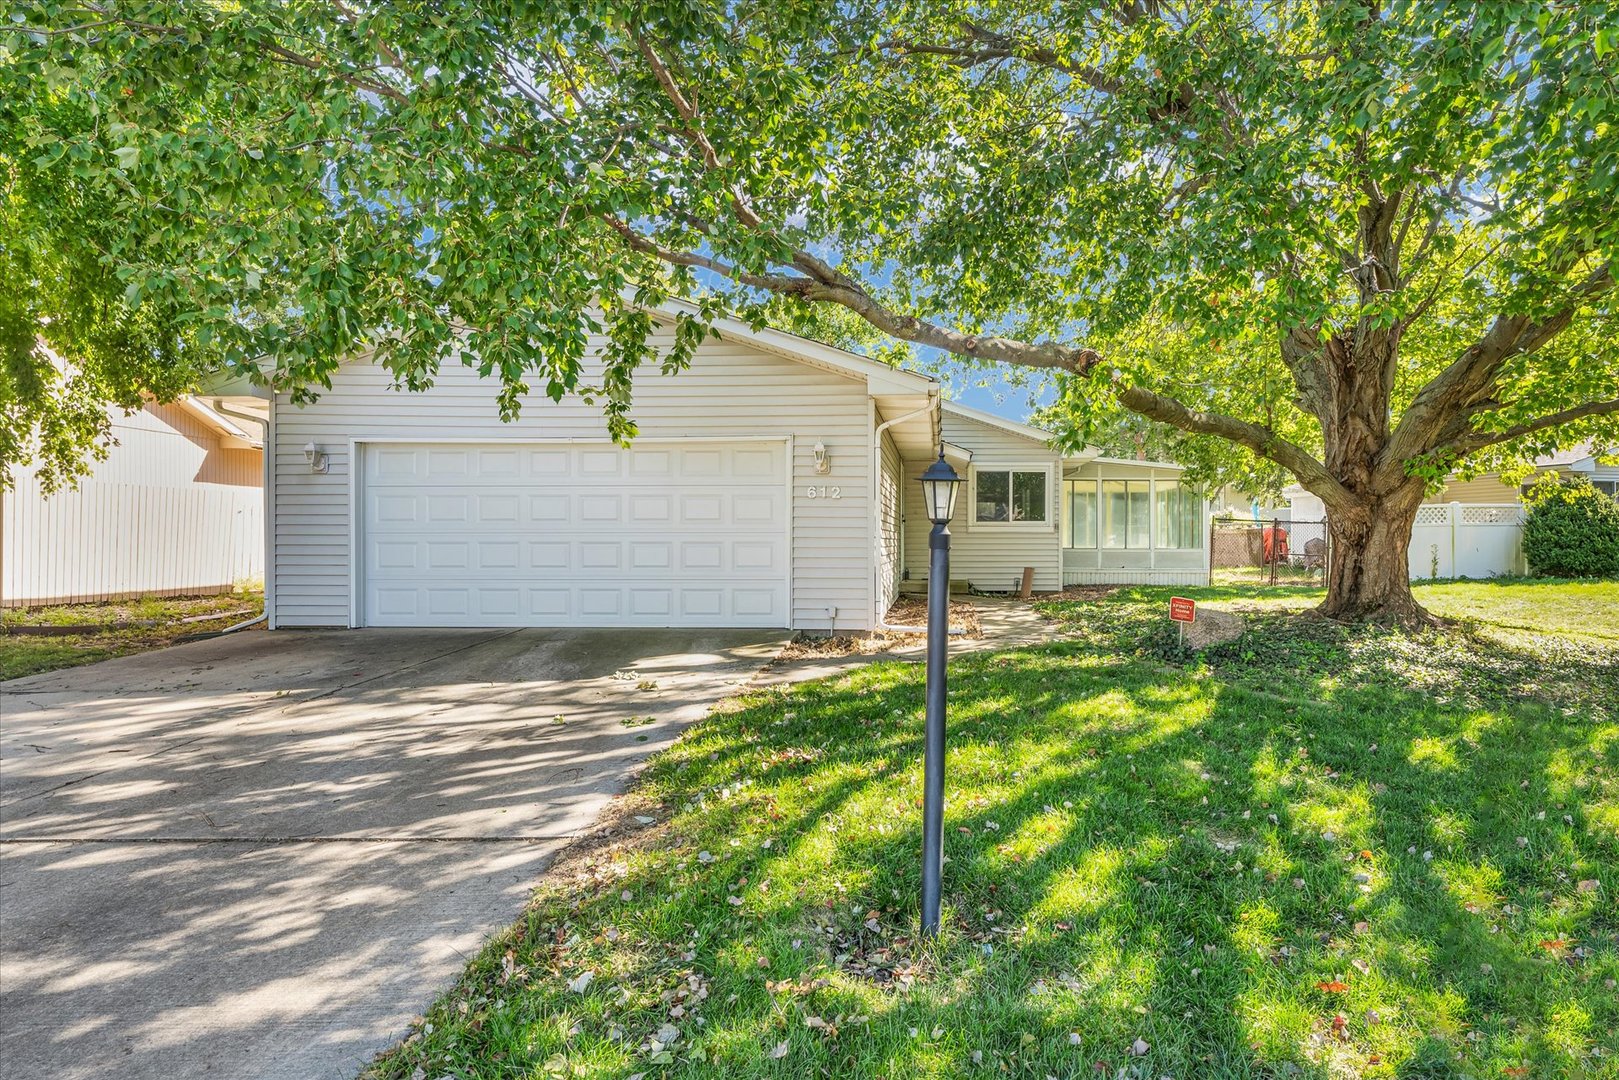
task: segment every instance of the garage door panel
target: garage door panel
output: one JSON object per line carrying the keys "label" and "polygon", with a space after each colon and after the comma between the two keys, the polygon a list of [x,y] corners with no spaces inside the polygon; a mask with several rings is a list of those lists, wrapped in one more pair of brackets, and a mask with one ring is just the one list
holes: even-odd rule
{"label": "garage door panel", "polygon": [[566,480],[572,476],[570,452],[564,449],[533,449],[528,452],[528,477],[539,479]]}
{"label": "garage door panel", "polygon": [[673,567],[672,544],[665,542],[629,542],[629,569],[637,571],[668,571]]}
{"label": "garage door panel", "polygon": [[537,523],[558,523],[567,522],[570,518],[570,501],[568,496],[563,494],[535,494],[528,497],[528,520]]}
{"label": "garage door panel", "polygon": [[623,565],[622,551],[620,543],[581,542],[578,546],[578,567],[584,571],[619,570]]}
{"label": "garage door panel", "polygon": [[733,474],[735,478],[743,480],[751,479],[777,482],[781,480],[784,465],[778,455],[763,449],[739,449],[733,452]]}
{"label": "garage door panel", "polygon": [[371,475],[384,479],[413,479],[418,477],[418,456],[415,451],[384,448],[379,448],[370,464],[372,468]]}
{"label": "garage door panel", "polygon": [[689,571],[711,571],[720,569],[724,561],[724,546],[720,541],[687,541],[680,545],[682,569]]}
{"label": "garage door panel", "polygon": [[679,473],[677,479],[702,481],[723,479],[725,475],[723,451],[716,449],[712,450],[684,449],[679,452]]}
{"label": "garage door panel", "polygon": [[738,494],[731,497],[733,523],[740,525],[764,524],[780,519],[782,498],[779,494],[767,493],[757,494]]}
{"label": "garage door panel", "polygon": [[568,570],[571,566],[570,552],[572,546],[565,541],[548,541],[542,542],[528,541],[528,568],[535,570]]}
{"label": "garage door panel", "polygon": [[579,476],[598,479],[619,478],[624,471],[624,455],[622,451],[615,449],[581,451],[578,456]]}
{"label": "garage door panel", "polygon": [[499,570],[516,571],[519,566],[520,543],[516,540],[506,541],[485,540],[478,543],[476,547],[476,565],[481,570]]}
{"label": "garage door panel", "polygon": [[426,455],[426,479],[433,481],[453,480],[470,478],[476,471],[472,465],[475,451],[459,448],[429,450]]}
{"label": "garage door panel", "polygon": [[737,571],[770,573],[779,570],[777,555],[778,546],[769,542],[735,541],[732,545],[732,565]]}
{"label": "garage door panel", "polygon": [[679,498],[679,520],[684,524],[710,525],[715,526],[721,525],[724,521],[722,496],[713,494],[689,494]]}
{"label": "garage door panel", "polygon": [[527,603],[525,610],[535,625],[564,625],[572,614],[571,605],[571,591],[564,588],[531,588],[526,590]]}
{"label": "garage door panel", "polygon": [[672,498],[665,494],[652,494],[650,495],[630,495],[629,500],[629,519],[631,523],[668,523],[672,518]]}
{"label": "garage door panel", "polygon": [[516,524],[519,520],[519,511],[520,497],[516,492],[509,494],[480,494],[475,501],[477,523],[481,525],[500,524]]}
{"label": "garage door panel", "polygon": [[671,453],[666,450],[648,450],[636,449],[630,451],[628,473],[630,477],[637,479],[654,479],[661,480],[669,478],[672,474],[673,463]]}
{"label": "garage door panel", "polygon": [[687,618],[698,619],[717,618],[723,610],[724,590],[716,588],[689,588],[681,590],[681,614]]}
{"label": "garage door panel", "polygon": [[623,509],[623,499],[619,494],[611,495],[583,495],[578,497],[577,520],[582,523],[614,523],[622,521]]}
{"label": "garage door panel", "polygon": [[538,447],[413,445],[364,448],[362,477],[362,622],[375,625],[784,626],[788,623],[785,464],[783,443],[745,444]]}
{"label": "garage door panel", "polygon": [[476,453],[477,473],[482,479],[519,478],[522,474],[522,456],[516,449],[511,450],[481,450]]}
{"label": "garage door panel", "polygon": [[425,544],[427,557],[425,568],[429,571],[465,570],[470,564],[470,541],[430,541]]}

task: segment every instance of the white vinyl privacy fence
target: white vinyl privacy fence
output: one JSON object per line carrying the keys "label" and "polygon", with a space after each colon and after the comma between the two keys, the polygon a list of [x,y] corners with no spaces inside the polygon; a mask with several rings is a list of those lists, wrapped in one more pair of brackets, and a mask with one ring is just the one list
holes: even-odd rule
{"label": "white vinyl privacy fence", "polygon": [[1409,551],[1409,573],[1412,580],[1456,577],[1479,578],[1528,573],[1522,547],[1524,511],[1520,504],[1466,504],[1453,503],[1424,505],[1418,510]]}
{"label": "white vinyl privacy fence", "polygon": [[225,591],[238,582],[263,578],[264,537],[261,489],[221,484],[174,486],[117,483],[85,479],[77,490],[43,497],[33,476],[17,475],[15,490],[1,495],[4,545],[0,558],[0,607],[108,600],[151,594],[184,595]]}

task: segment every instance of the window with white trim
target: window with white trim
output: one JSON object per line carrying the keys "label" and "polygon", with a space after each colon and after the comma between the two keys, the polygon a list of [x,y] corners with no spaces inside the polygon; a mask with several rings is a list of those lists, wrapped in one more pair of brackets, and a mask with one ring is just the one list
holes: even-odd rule
{"label": "window with white trim", "polygon": [[974,470],[974,521],[978,523],[1045,523],[1048,519],[1049,500],[1047,494],[1048,472],[1044,470]]}

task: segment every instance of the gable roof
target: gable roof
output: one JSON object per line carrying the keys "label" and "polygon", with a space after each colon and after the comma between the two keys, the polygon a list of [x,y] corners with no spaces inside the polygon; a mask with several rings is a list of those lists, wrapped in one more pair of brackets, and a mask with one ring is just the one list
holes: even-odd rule
{"label": "gable roof", "polygon": [[1049,449],[1051,441],[1054,437],[1052,432],[1029,425],[1010,420],[987,412],[965,406],[958,403],[946,401],[942,403],[942,411],[970,420],[1034,441]]}
{"label": "gable roof", "polygon": [[[744,321],[727,316],[710,319],[708,324],[718,330],[723,338],[744,341],[787,358],[854,378],[873,380],[882,386],[880,392],[874,384],[873,392],[926,394],[938,391],[938,381],[933,377],[885,364],[846,350],[784,331],[768,328],[755,329]],[[649,311],[671,321],[678,314],[695,315],[697,308],[681,300],[671,300]]]}

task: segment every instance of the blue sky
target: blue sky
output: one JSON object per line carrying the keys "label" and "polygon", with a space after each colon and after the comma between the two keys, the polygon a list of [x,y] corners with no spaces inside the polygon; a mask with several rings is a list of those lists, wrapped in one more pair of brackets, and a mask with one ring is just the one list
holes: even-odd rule
{"label": "blue sky", "polygon": [[1034,369],[1010,368],[994,364],[985,365],[967,364],[931,349],[918,348],[908,366],[942,379],[946,399],[1016,421],[1026,422],[1034,408],[1050,404],[1055,396],[1050,376]]}
{"label": "blue sky", "polygon": [[[980,382],[985,385],[950,385],[946,396],[961,404],[1020,422],[1027,422],[1031,411],[1031,387],[1012,386],[997,372],[973,372],[974,383]],[[1047,404],[1052,397],[1048,389],[1034,393],[1034,404]]]}

